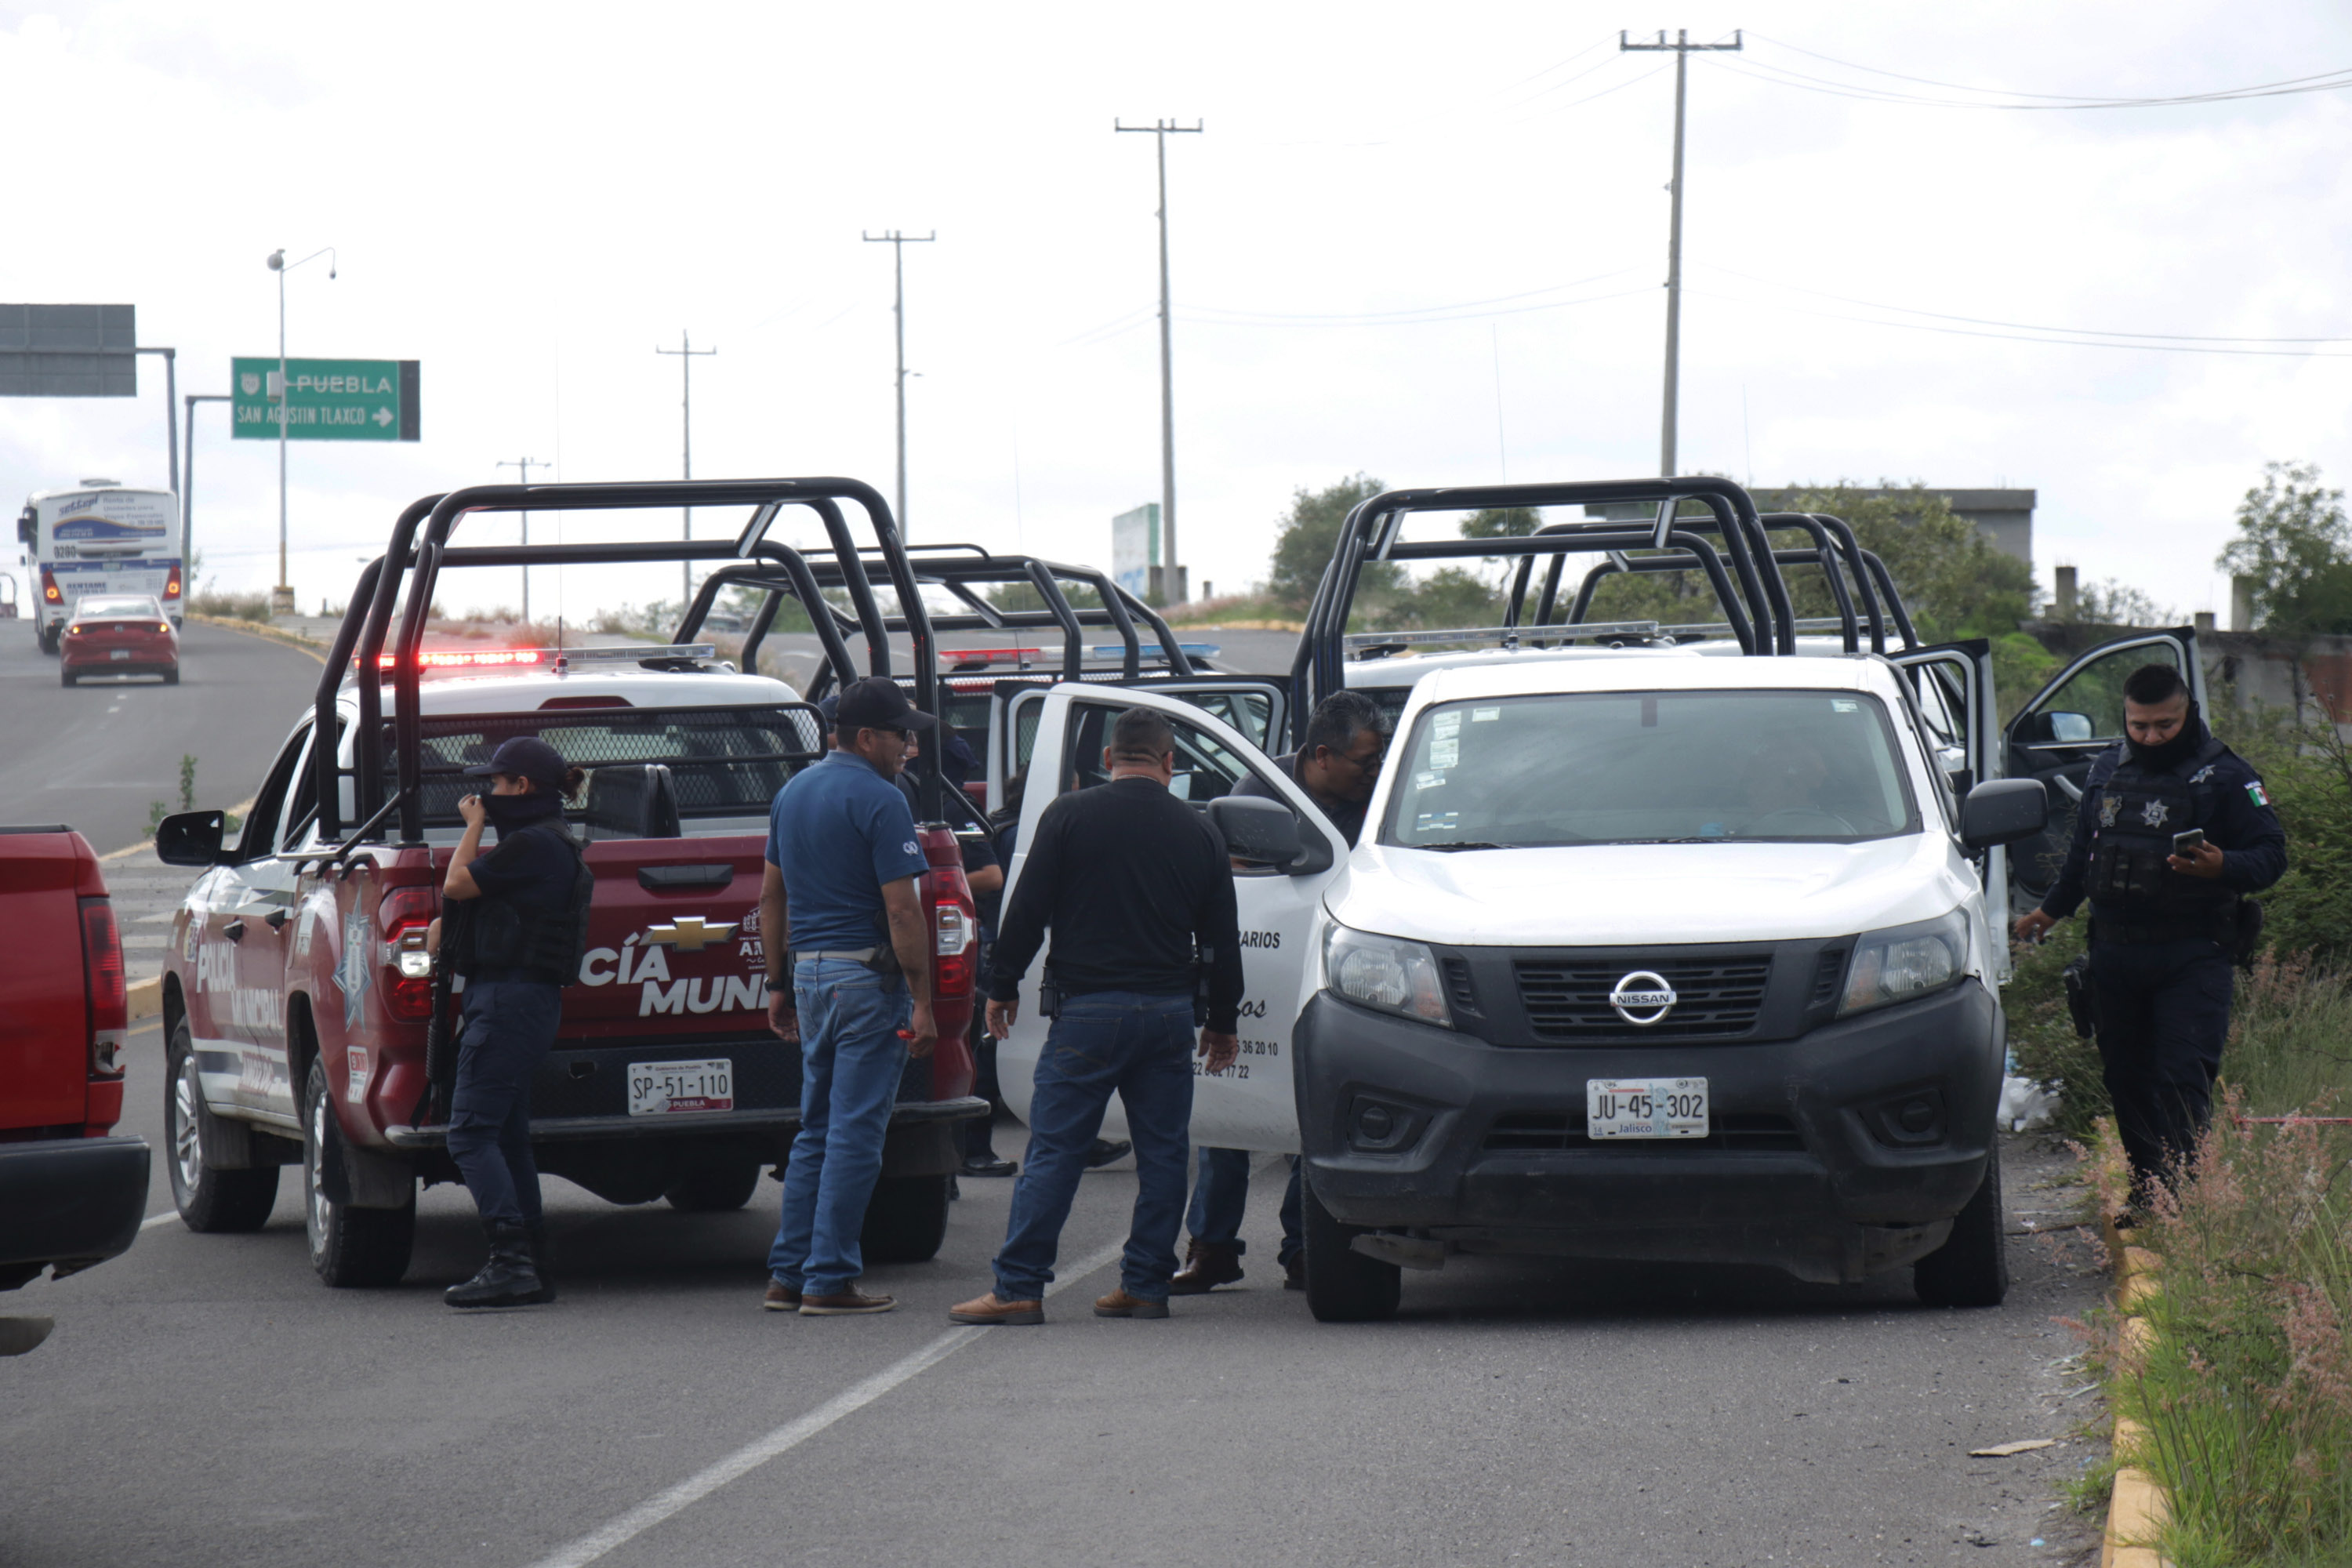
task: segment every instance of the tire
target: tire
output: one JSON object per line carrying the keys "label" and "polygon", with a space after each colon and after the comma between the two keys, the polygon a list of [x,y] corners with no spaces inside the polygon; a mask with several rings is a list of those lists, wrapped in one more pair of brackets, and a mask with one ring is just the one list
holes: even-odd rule
{"label": "tire", "polygon": [[77,676],[69,669],[60,668],[60,684],[66,688],[74,688],[77,683]]}
{"label": "tire", "polygon": [[669,1184],[663,1195],[673,1208],[687,1212],[722,1212],[741,1209],[754,1194],[762,1173],[762,1161],[753,1160],[698,1164]]}
{"label": "tire", "polygon": [[189,1230],[205,1234],[242,1233],[258,1230],[268,1221],[276,1198],[280,1170],[275,1165],[246,1170],[214,1169],[205,1156],[219,1141],[213,1114],[204,1103],[189,1026],[184,1018],[174,1028],[167,1050],[165,1126],[168,1172],[177,1211]]}
{"label": "tire", "polygon": [[45,629],[37,631],[37,643],[41,652],[46,656],[57,656],[59,651],[59,639]]}
{"label": "tire", "polygon": [[169,686],[177,686],[180,682],[180,672],[178,667],[174,666],[163,672],[163,684]]}
{"label": "tire", "polygon": [[861,1252],[866,1262],[906,1263],[927,1261],[936,1256],[943,1243],[949,1221],[951,1176],[950,1175],[885,1177],[877,1181],[865,1217],[860,1238]]}
{"label": "tire", "polygon": [[2010,1282],[2005,1247],[2006,1211],[2002,1197],[2000,1149],[1996,1141],[1979,1189],[1954,1221],[1952,1231],[1944,1246],[1913,1265],[1915,1292],[1925,1304],[1939,1307],[1993,1307],[2002,1303]]}
{"label": "tire", "polygon": [[1303,1182],[1303,1253],[1308,1309],[1317,1321],[1326,1322],[1388,1321],[1395,1317],[1401,1296],[1401,1269],[1350,1250],[1349,1241],[1363,1229],[1340,1224],[1321,1205],[1309,1180]]}
{"label": "tire", "polygon": [[329,1094],[326,1071],[320,1060],[313,1058],[307,1076],[303,1099],[303,1191],[310,1265],[324,1283],[332,1288],[367,1288],[396,1285],[407,1270],[413,1248],[415,1215],[415,1186],[411,1185],[407,1203],[399,1209],[362,1209],[334,1202],[324,1194],[320,1179],[321,1158],[332,1151],[328,1120],[335,1114]]}

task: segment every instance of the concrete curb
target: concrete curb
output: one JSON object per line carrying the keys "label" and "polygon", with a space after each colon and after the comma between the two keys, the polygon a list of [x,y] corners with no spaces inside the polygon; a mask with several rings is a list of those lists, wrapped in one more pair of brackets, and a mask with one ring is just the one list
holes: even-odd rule
{"label": "concrete curb", "polygon": [[[2147,1470],[2134,1464],[2119,1467],[2114,1479],[2100,1561],[2101,1568],[2170,1568],[2156,1544],[2169,1516],[2168,1500],[2163,1489]],[[2116,1279],[2116,1300],[2118,1310],[2131,1315],[2155,1289],[2154,1275],[2161,1260],[2148,1249],[2126,1244],[2110,1216],[2102,1225]],[[2148,1437],[2141,1424],[2118,1415],[2114,1426],[2113,1449],[2117,1455],[2144,1449]],[[2126,1319],[2123,1336],[2136,1347],[2144,1346],[2153,1333],[2144,1318],[2133,1314]]]}
{"label": "concrete curb", "polygon": [[159,1014],[161,1010],[162,977],[158,975],[146,980],[131,983],[127,988],[128,1019],[134,1023]]}
{"label": "concrete curb", "polygon": [[271,641],[304,653],[323,665],[326,661],[317,645],[310,639],[268,625],[242,619],[187,612],[186,619]]}

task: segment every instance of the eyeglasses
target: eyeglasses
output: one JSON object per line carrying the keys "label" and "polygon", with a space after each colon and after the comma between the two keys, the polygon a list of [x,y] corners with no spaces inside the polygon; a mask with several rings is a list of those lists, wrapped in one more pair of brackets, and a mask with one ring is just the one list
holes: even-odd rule
{"label": "eyeglasses", "polygon": [[1340,757],[1359,771],[1376,771],[1384,759],[1386,746],[1377,746],[1364,754],[1339,753]]}

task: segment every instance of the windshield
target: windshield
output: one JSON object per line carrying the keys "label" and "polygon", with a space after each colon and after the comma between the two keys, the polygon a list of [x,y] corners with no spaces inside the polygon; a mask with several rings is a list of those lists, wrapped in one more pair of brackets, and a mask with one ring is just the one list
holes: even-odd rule
{"label": "windshield", "polygon": [[1549,693],[1443,704],[1423,710],[1393,764],[1398,770],[1381,843],[1426,847],[1743,840],[1851,842],[1916,831],[1916,819],[1888,716],[1879,700],[1863,693],[1785,690]]}

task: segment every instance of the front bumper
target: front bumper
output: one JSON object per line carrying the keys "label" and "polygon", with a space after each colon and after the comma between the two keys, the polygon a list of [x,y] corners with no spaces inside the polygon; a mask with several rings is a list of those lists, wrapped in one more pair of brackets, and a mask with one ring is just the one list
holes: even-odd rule
{"label": "front bumper", "polygon": [[[1306,1007],[1294,1035],[1302,1149],[1315,1195],[1341,1224],[1411,1232],[1470,1250],[1775,1265],[1809,1280],[1851,1281],[1910,1261],[1942,1244],[1952,1219],[1978,1188],[1993,1142],[2005,1040],[1999,1001],[1972,978],[1936,996],[1825,1026],[1789,1040],[1742,1044],[1627,1043],[1571,1047],[1494,1047],[1464,1033],[1391,1017],[1318,994]],[[1643,1141],[1586,1142],[1581,1131],[1588,1078],[1706,1077],[1716,1134],[1703,1144]],[[1896,1147],[1874,1124],[1869,1109],[1911,1092],[1940,1094],[1946,1119],[1935,1142]],[[1369,1099],[1411,1130],[1394,1149],[1367,1149],[1353,1119]]]}
{"label": "front bumper", "polygon": [[[592,1141],[754,1134],[764,1138],[797,1132],[803,1120],[799,1107],[790,1107],[631,1117],[627,1115],[562,1117],[530,1121],[532,1144]],[[965,1121],[989,1115],[992,1107],[986,1099],[970,1096],[940,1100],[895,1102],[888,1123],[893,1129]],[[413,1150],[446,1148],[446,1125],[394,1125],[384,1129],[384,1139],[396,1148]]]}
{"label": "front bumper", "polygon": [[120,1255],[131,1247],[143,1219],[149,1188],[151,1152],[145,1142],[134,1136],[0,1143],[0,1289],[20,1284],[50,1265],[59,1277]]}

